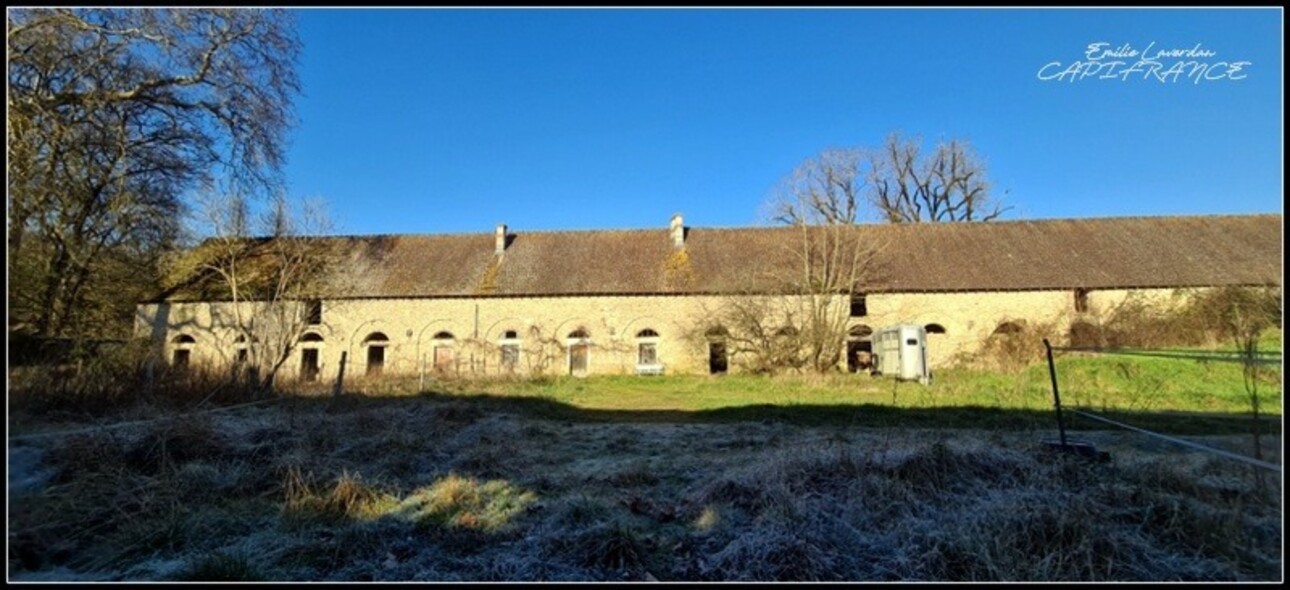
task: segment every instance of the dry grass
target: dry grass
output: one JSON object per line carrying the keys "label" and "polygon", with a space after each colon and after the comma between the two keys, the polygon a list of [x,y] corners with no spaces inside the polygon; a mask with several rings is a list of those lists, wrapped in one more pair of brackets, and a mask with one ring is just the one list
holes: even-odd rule
{"label": "dry grass", "polygon": [[519,514],[535,501],[536,497],[533,493],[519,489],[504,480],[482,481],[450,474],[431,485],[414,490],[399,506],[398,513],[415,522],[433,526],[471,529],[486,532],[496,532],[502,530]]}
{"label": "dry grass", "polygon": [[289,522],[320,522],[332,524],[348,520],[355,521],[372,520],[387,512],[394,503],[393,499],[361,481],[361,478],[343,470],[327,492],[318,492],[310,477],[302,475],[297,468],[288,468],[283,485],[284,493],[283,516]]}
{"label": "dry grass", "polygon": [[243,556],[214,553],[195,562],[175,577],[176,581],[228,582],[237,581],[261,581],[265,579],[261,573]]}
{"label": "dry grass", "polygon": [[232,380],[227,372],[215,370],[175,369],[161,363],[148,368],[151,353],[146,342],[132,340],[128,345],[111,349],[98,355],[61,365],[34,365],[14,367],[9,371],[9,412],[49,418],[85,419],[121,411],[142,404],[170,409],[180,409],[211,405],[228,405],[260,399],[269,394],[242,380]]}
{"label": "dry grass", "polygon": [[[424,398],[296,400],[272,408],[246,408],[190,421],[23,443],[38,448],[42,467],[55,472],[43,489],[11,495],[9,566],[14,579],[548,580],[1275,580],[1280,574],[1280,488],[1261,493],[1246,468],[1209,456],[1151,445],[1131,434],[1081,432],[1114,454],[1109,464],[1050,455],[1037,443],[1047,432],[919,431],[795,425],[770,421],[704,424],[564,422],[486,410],[459,399]],[[1269,437],[1267,456],[1278,457],[1277,437]]]}

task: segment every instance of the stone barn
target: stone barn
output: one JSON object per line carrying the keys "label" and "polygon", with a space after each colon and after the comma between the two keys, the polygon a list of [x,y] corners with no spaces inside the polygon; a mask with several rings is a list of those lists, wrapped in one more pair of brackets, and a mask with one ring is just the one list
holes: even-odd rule
{"label": "stone barn", "polygon": [[[780,298],[779,284],[768,277],[793,276],[804,233],[793,227],[687,228],[678,214],[668,226],[641,230],[526,231],[505,226],[476,234],[307,237],[339,253],[330,275],[339,287],[313,299],[294,301],[302,326],[280,374],[287,378],[333,379],[344,352],[349,376],[414,375],[424,372],[585,374],[714,373],[740,370],[739,352],[725,342],[728,332],[712,323],[715,311],[738,297]],[[838,370],[861,370],[871,332],[896,323],[924,325],[929,333],[929,364],[935,368],[972,357],[996,334],[1018,333],[1064,341],[1098,315],[1131,298],[1172,306],[1186,290],[1229,285],[1281,285],[1281,214],[1099,218],[966,223],[860,225],[848,230],[872,254],[854,288],[832,294],[832,309],[846,315],[845,354],[838,358]],[[228,296],[196,286],[211,277],[195,277],[138,306],[136,329],[170,363],[211,367],[244,361],[259,338],[237,327]]]}

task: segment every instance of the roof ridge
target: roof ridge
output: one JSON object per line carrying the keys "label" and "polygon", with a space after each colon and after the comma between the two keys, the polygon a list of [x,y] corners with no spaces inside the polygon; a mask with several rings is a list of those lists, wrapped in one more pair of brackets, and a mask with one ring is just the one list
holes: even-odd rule
{"label": "roof ridge", "polygon": [[[882,221],[857,223],[857,227],[917,227],[924,230],[934,227],[961,227],[1027,224],[1043,224],[1069,222],[1093,223],[1122,221],[1239,218],[1279,217],[1284,215],[1280,212],[1259,213],[1212,213],[1181,215],[1150,215],[1067,217],[993,220],[989,221],[896,223]],[[412,233],[346,234],[304,235],[296,237],[350,239],[451,237],[490,237],[494,235],[493,231],[478,232]],[[638,228],[576,229],[513,231],[514,227],[507,225],[508,233],[529,235],[558,234],[587,234],[665,232],[669,230],[666,226]],[[703,226],[686,225],[688,230],[719,231],[735,231],[791,229],[789,225]]]}
{"label": "roof ridge", "polygon": [[[1090,288],[1186,287],[1206,284],[1280,284],[1283,218],[1279,213],[1007,220],[997,222],[913,224],[868,223],[850,230],[891,244],[881,254],[883,290],[913,292]],[[468,296],[477,291],[488,265],[501,261],[494,296],[590,293],[674,293],[665,282],[671,248],[664,227],[642,229],[524,231],[503,259],[496,259],[492,233],[446,234],[390,234],[301,237],[348,252],[340,268],[354,277],[361,296],[386,297],[421,296],[431,297]],[[788,244],[800,228],[782,225],[694,228],[687,258],[694,268],[694,292],[732,292],[762,279],[760,272],[782,267],[787,259],[779,254],[777,243]],[[199,286],[184,289],[194,298],[206,296]]]}

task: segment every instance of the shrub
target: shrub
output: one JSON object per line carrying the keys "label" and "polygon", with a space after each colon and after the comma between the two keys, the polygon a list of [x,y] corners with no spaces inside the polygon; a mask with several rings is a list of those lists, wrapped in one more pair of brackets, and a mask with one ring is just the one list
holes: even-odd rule
{"label": "shrub", "polygon": [[1057,332],[1056,324],[1051,322],[1044,323],[1007,322],[1016,328],[1011,331],[997,331],[985,339],[979,358],[985,366],[1012,373],[1018,372],[1030,365],[1044,360],[1044,351],[1041,341],[1045,336],[1052,340]]}
{"label": "shrub", "polygon": [[149,366],[153,353],[147,341],[133,340],[124,345],[108,348],[101,354],[69,363],[33,365],[15,368],[10,371],[10,410],[39,415],[62,414],[99,415],[144,403],[155,403],[176,408],[187,408],[202,404],[233,404],[262,398],[262,393],[256,387],[221,371],[207,371],[196,367],[181,371],[162,365]]}
{"label": "shrub", "polygon": [[[1081,327],[1078,337],[1084,346],[1151,348],[1174,346],[1226,346],[1233,342],[1237,325],[1258,332],[1281,324],[1282,314],[1279,289],[1273,288],[1230,286],[1193,291],[1179,290],[1174,294],[1182,303],[1172,306],[1153,305],[1142,297],[1132,295],[1087,327]],[[1072,344],[1077,339],[1072,329]]]}

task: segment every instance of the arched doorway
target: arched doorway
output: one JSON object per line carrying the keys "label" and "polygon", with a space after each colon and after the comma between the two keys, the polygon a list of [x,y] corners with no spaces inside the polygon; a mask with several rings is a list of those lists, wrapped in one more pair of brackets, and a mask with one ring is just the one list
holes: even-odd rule
{"label": "arched doorway", "polygon": [[456,367],[455,350],[454,346],[455,338],[451,332],[445,331],[440,331],[433,336],[433,364],[435,372],[444,373],[454,371]]}
{"label": "arched doorway", "polygon": [[567,335],[566,342],[568,349],[568,359],[569,375],[582,376],[587,373],[589,365],[590,335],[585,328],[578,328]]}
{"label": "arched doorway", "polygon": [[318,380],[321,368],[320,352],[324,342],[322,335],[315,332],[308,332],[302,336],[300,340],[301,354],[300,377],[303,381],[314,381]]}
{"label": "arched doorway", "polygon": [[708,344],[708,361],[710,374],[725,374],[728,370],[728,358],[727,345],[726,341],[728,334],[727,330],[721,326],[717,326],[708,330],[706,333]]}
{"label": "arched doorway", "polygon": [[872,328],[866,325],[860,324],[848,329],[847,346],[847,370],[853,373],[862,372],[869,373],[872,369]]}
{"label": "arched doorway", "polygon": [[389,345],[389,339],[383,332],[373,332],[363,339],[362,345],[367,348],[367,353],[366,376],[378,376],[383,373],[383,369],[386,359],[386,351]]}

